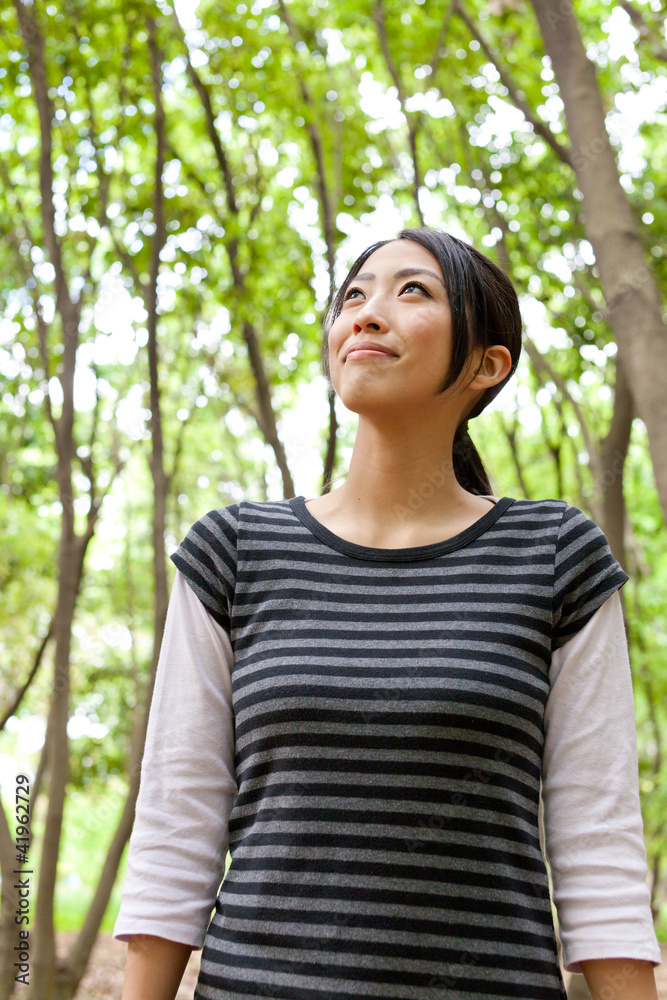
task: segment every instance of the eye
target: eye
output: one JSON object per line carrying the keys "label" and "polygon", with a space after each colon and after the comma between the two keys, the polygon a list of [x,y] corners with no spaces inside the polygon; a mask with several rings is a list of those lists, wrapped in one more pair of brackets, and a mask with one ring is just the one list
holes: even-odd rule
{"label": "eye", "polygon": [[409,281],[401,290],[401,294],[407,291],[412,290],[417,290],[422,293],[430,297],[430,293],[426,287],[419,282],[415,281]]}
{"label": "eye", "polygon": [[350,287],[346,292],[344,297],[344,301],[348,301],[350,299],[359,295],[364,295],[361,289],[357,287]]}

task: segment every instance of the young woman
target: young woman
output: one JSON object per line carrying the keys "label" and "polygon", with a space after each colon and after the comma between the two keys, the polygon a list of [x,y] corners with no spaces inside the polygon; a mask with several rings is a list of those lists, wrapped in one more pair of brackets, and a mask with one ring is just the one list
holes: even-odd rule
{"label": "young woman", "polygon": [[[558,1000],[564,996],[537,813],[542,789],[545,839],[566,969],[583,971],[593,995],[604,1000],[649,1000],[656,997],[653,968],[661,959],[650,916],[638,789],[632,691],[619,591],[627,579],[597,525],[562,500],[496,498],[466,428],[513,375],[522,345],[517,297],[506,275],[476,250],[445,233],[420,228],[370,247],[354,264],[327,316],[324,369],[345,406],[360,416],[347,480],[321,498],[235,503],[200,518],[172,558],[177,568],[151,711],[126,883],[114,936],[129,941],[123,1000],[172,1000],[191,949],[204,946],[196,1000],[238,1000],[260,996],[297,1000],[470,1000],[480,997]],[[232,862],[221,886],[228,846]]]}

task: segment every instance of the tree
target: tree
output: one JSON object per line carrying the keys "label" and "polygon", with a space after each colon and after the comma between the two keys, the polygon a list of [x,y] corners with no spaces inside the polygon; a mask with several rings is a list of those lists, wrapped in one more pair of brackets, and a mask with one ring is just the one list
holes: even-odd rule
{"label": "tree", "polygon": [[[664,525],[646,435],[657,440],[636,375],[648,341],[646,283],[618,253],[627,240],[659,289],[667,279],[665,255],[653,233],[667,223],[667,211],[653,195],[664,187],[664,138],[648,116],[641,128],[646,162],[617,168],[626,150],[614,130],[616,105],[656,86],[663,72],[659,19],[644,9],[595,1],[567,28],[585,40],[564,47],[582,63],[606,172],[629,225],[601,244],[600,203],[586,167],[581,109],[571,107],[574,80],[538,27],[541,22],[514,5],[448,2],[258,0],[252,4],[199,2],[195,30],[184,30],[166,1],[29,4],[17,0],[0,15],[7,46],[0,58],[0,226],[0,369],[5,377],[0,408],[0,616],[3,620],[0,709],[8,741],[15,722],[51,713],[31,795],[42,858],[34,946],[34,995],[72,997],[87,962],[131,827],[146,721],[168,593],[168,551],[202,512],[246,496],[264,499],[296,492],[286,417],[320,370],[320,320],[362,223],[383,227],[385,215],[448,228],[484,249],[513,276],[526,318],[526,353],[514,388],[472,428],[501,491],[511,496],[563,496],[598,520],[632,579],[625,592],[637,700],[643,804],[656,917],[661,903],[665,737],[662,610],[667,592]],[[93,815],[80,831],[65,827],[65,842],[99,841],[99,870],[74,948],[55,968],[53,911],[64,889],[58,871],[61,830],[73,788],[95,795],[122,771],[127,793],[118,814]],[[352,425],[322,381],[323,416],[317,439],[324,492],[342,471]],[[0,925],[0,977],[5,996],[11,987],[12,899],[5,876]],[[635,42],[613,58],[608,47],[613,18],[638,25]],[[9,872],[13,829],[0,814],[0,865]],[[635,281],[616,303],[614,281]],[[390,230],[371,228],[367,242]]]}
{"label": "tree", "polygon": [[615,156],[606,127],[602,97],[596,81],[594,64],[587,57],[572,7],[553,0],[532,0],[546,49],[554,68],[564,106],[572,149],[571,160],[582,195],[582,207],[585,227],[597,260],[606,303],[606,316],[619,346],[619,355],[636,411],[645,423],[664,514],[667,521],[667,333],[663,318],[662,299],[652,269],[647,262],[636,219],[621,183]]}

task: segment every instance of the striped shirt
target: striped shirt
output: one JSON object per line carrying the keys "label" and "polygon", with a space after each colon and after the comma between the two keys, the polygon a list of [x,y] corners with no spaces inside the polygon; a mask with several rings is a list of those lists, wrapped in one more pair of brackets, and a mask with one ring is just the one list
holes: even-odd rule
{"label": "striped shirt", "polygon": [[556,500],[527,501],[504,498],[470,528],[441,543],[402,549],[373,549],[338,538],[311,515],[302,496],[283,501],[245,501],[208,514],[195,524],[172,559],[213,618],[229,633],[234,653],[232,680],[237,795],[229,820],[230,865],[205,940],[197,999],[222,1000],[251,996],[428,1000],[485,997],[563,998],[545,867],[538,836],[538,806],[551,654],[584,627],[604,601],[627,581],[599,528],[575,508]]}

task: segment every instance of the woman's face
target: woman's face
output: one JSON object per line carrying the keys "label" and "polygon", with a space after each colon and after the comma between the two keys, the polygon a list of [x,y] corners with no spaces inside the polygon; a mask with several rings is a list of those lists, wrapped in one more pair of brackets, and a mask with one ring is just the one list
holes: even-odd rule
{"label": "woman's face", "polygon": [[[370,256],[347,290],[341,312],[329,331],[329,365],[332,383],[343,404],[354,412],[363,413],[383,410],[399,417],[409,410],[435,404],[441,406],[443,397],[436,396],[450,365],[452,341],[451,312],[442,274],[437,260],[419,244],[405,239],[385,244]],[[384,351],[372,353],[354,349],[365,342],[371,342]]]}

